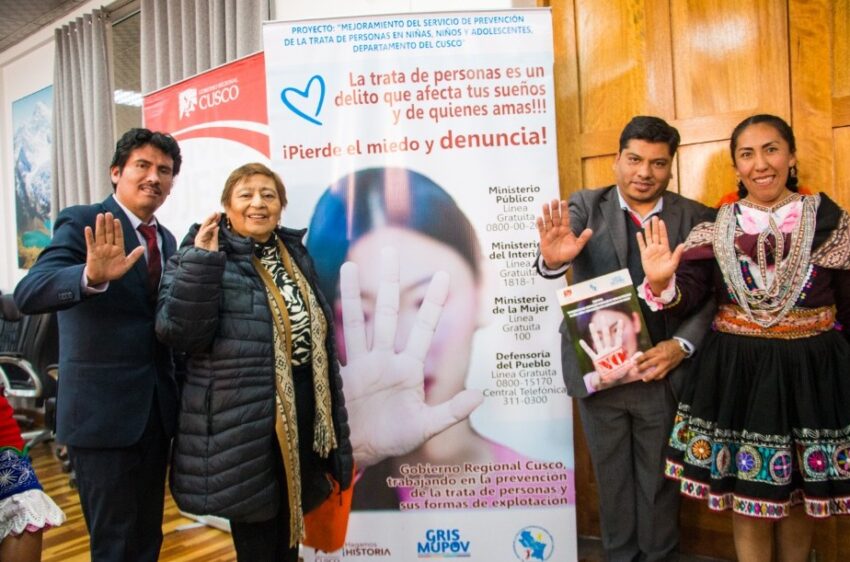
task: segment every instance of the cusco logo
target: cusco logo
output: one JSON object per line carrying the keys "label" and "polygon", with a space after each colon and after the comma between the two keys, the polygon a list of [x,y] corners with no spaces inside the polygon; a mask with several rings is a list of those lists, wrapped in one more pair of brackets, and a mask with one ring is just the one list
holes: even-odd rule
{"label": "cusco logo", "polygon": [[190,88],[179,93],[178,101],[179,103],[179,118],[182,119],[187,117],[197,109],[206,110],[238,99],[240,92],[239,87],[235,80],[231,80],[229,83],[225,83],[204,89],[199,92],[196,88]]}
{"label": "cusco logo", "polygon": [[518,559],[524,561],[545,561],[550,559],[554,548],[554,543],[552,535],[544,528],[537,526],[527,526],[520,530],[514,538],[513,547],[514,552]]}
{"label": "cusco logo", "polygon": [[190,114],[196,109],[197,101],[197,89],[193,88],[188,89],[180,92],[178,96],[179,106],[179,118],[181,119],[188,116]]}
{"label": "cusco logo", "polygon": [[461,532],[457,529],[428,529],[425,533],[425,540],[417,543],[417,552],[419,558],[439,558],[462,557],[470,557],[470,541],[465,541],[461,540]]}

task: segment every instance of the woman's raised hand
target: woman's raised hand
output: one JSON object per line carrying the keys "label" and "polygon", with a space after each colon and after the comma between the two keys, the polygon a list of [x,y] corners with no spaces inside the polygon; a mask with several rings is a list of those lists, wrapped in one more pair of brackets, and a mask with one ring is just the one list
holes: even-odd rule
{"label": "woman's raised hand", "polygon": [[569,211],[567,201],[557,199],[543,205],[542,216],[537,218],[536,222],[540,241],[540,250],[545,266],[551,269],[558,269],[566,263],[571,262],[581,251],[592,235],[592,229],[585,229],[577,238],[570,227]]}
{"label": "woman's raised hand", "polygon": [[484,400],[479,390],[464,390],[445,402],[432,406],[425,403],[424,384],[424,361],[448,294],[449,278],[445,272],[437,272],[431,281],[404,349],[396,352],[395,346],[399,309],[399,261],[396,249],[387,248],[382,251],[381,278],[375,307],[374,330],[369,346],[359,284],[359,267],[351,261],[343,264],[340,274],[341,303],[347,362],[341,369],[355,462],[360,467],[367,467],[389,457],[402,455],[412,451],[436,434],[465,419]]}
{"label": "woman's raised hand", "polygon": [[215,212],[208,217],[201,223],[200,228],[195,238],[194,243],[195,247],[204,249],[216,253],[219,249],[219,238],[218,240],[220,212]]}
{"label": "woman's raised hand", "polygon": [[681,243],[671,252],[666,229],[664,221],[655,216],[650,221],[645,228],[644,232],[637,232],[637,241],[640,251],[643,270],[647,281],[654,295],[658,296],[667,287],[679,264],[685,246]]}

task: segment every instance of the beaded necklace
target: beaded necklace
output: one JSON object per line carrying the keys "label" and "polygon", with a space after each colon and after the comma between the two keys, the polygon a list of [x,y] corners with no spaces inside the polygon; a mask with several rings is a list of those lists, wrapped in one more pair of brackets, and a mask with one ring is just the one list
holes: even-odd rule
{"label": "beaded necklace", "polygon": [[[771,207],[765,207],[743,200],[731,205],[725,205],[719,210],[714,230],[713,249],[724,280],[733,298],[751,320],[764,328],[770,327],[783,319],[795,305],[809,276],[812,267],[810,263],[811,246],[814,235],[817,208],[820,200],[818,195],[802,197],[794,193],[774,207],[802,199],[802,210],[799,224],[791,231],[789,254],[784,257],[785,237],[775,222]],[[739,230],[736,211],[738,204],[768,212],[768,227],[757,236],[756,260],[764,287],[749,288],[745,281],[735,242]],[[767,249],[772,234],[775,245],[773,279],[768,283]]]}

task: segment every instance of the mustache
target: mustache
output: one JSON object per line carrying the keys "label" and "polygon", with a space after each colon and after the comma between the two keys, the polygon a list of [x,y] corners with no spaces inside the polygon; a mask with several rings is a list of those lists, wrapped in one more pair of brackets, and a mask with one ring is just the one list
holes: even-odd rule
{"label": "mustache", "polygon": [[159,183],[147,182],[142,184],[141,183],[140,187],[154,190],[160,193],[161,193],[161,187]]}

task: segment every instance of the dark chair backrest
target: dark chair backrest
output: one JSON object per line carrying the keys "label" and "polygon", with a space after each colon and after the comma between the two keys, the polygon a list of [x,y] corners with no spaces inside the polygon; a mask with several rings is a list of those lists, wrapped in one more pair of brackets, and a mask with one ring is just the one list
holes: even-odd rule
{"label": "dark chair backrest", "polygon": [[[47,374],[47,366],[55,364],[58,360],[58,323],[55,313],[47,313],[27,315],[21,313],[11,295],[4,294],[0,296],[0,311],[3,317],[2,331],[7,333],[0,333],[2,347],[0,353],[17,353],[32,365],[39,377],[45,389],[44,397],[55,395],[55,383]],[[15,377],[13,373],[8,373],[10,369],[7,365],[7,373],[11,377]]]}
{"label": "dark chair backrest", "polygon": [[58,361],[58,339],[57,335],[58,329],[55,313],[42,313],[44,314],[25,315],[22,321],[19,342],[19,350],[23,357],[31,363],[38,373],[44,375],[47,366]]}
{"label": "dark chair backrest", "polygon": [[21,321],[23,317],[10,294],[2,294],[0,297],[0,353],[14,353],[19,352],[20,330],[22,325]]}

